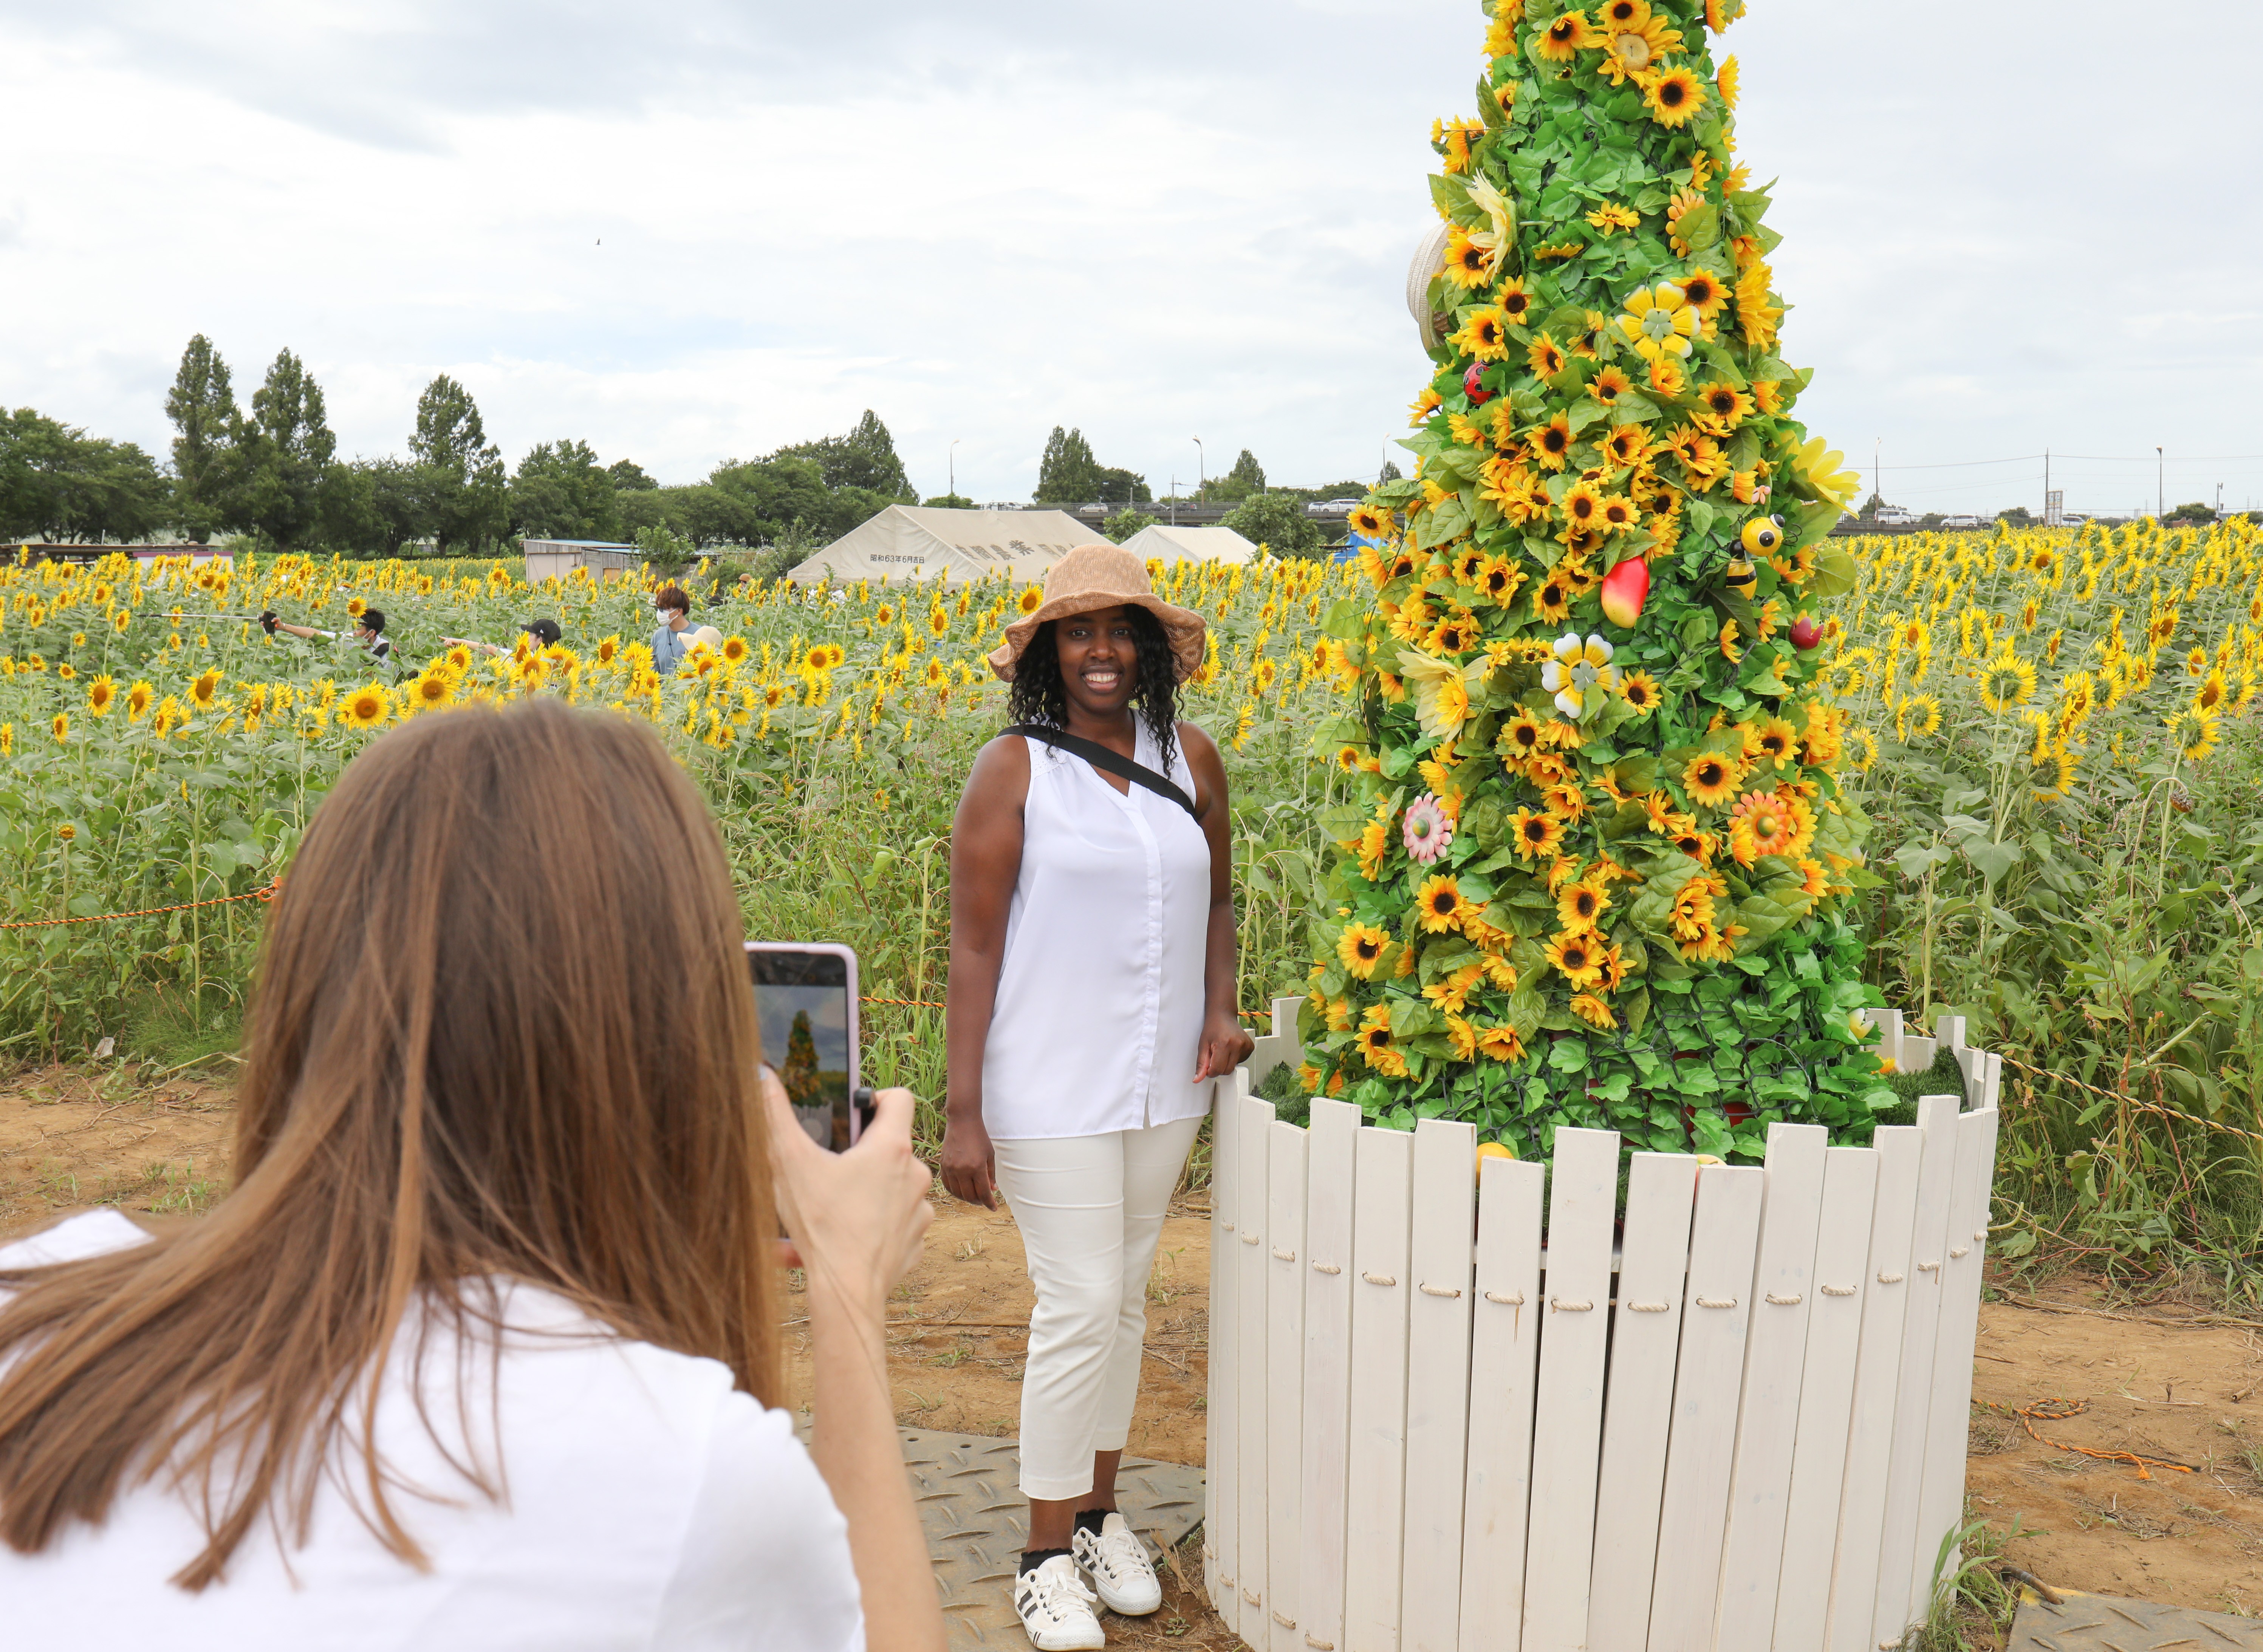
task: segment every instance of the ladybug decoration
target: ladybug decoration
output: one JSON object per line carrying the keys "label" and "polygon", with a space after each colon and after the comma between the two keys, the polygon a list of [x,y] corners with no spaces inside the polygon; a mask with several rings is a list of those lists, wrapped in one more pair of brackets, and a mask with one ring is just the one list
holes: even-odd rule
{"label": "ladybug decoration", "polygon": [[1482,364],[1472,362],[1464,373],[1463,388],[1466,398],[1472,407],[1479,406],[1493,398],[1494,393],[1486,388],[1481,382]]}
{"label": "ladybug decoration", "polygon": [[1772,516],[1765,518],[1754,517],[1744,525],[1740,537],[1744,549],[1752,555],[1766,556],[1773,553],[1782,546],[1783,520],[1781,516]]}

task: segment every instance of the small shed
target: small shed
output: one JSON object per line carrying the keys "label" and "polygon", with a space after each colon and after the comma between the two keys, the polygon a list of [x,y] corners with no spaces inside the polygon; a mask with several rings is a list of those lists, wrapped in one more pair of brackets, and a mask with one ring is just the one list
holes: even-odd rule
{"label": "small shed", "polygon": [[1238,531],[1223,526],[1176,526],[1155,523],[1125,541],[1125,548],[1146,559],[1168,563],[1184,560],[1245,564],[1255,559],[1257,547]]}
{"label": "small shed", "polygon": [[634,571],[643,564],[643,552],[634,545],[591,540],[527,538],[521,542],[526,566],[526,579],[531,585],[552,579],[563,579],[575,567],[586,568],[600,581]]}
{"label": "small shed", "polygon": [[1016,581],[1040,579],[1053,562],[1078,545],[1104,542],[1103,535],[1064,512],[1054,510],[971,510],[896,505],[889,507],[792,568],[788,576],[797,583],[888,579],[906,581],[938,578],[958,585],[1005,571]]}

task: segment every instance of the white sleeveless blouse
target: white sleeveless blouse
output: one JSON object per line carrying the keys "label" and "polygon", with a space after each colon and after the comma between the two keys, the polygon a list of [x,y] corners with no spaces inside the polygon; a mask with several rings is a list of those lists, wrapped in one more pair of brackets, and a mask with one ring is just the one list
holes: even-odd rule
{"label": "white sleeveless blouse", "polygon": [[[1022,850],[983,1065],[983,1119],[991,1137],[1006,1140],[1095,1135],[1180,1121],[1208,1112],[1211,1086],[1194,1085],[1203,1022],[1211,855],[1201,827],[1181,805],[1135,783],[1123,795],[1085,760],[1028,739],[1030,775]],[[1135,761],[1160,773],[1160,755],[1144,723],[1138,729]],[[1197,783],[1182,749],[1168,774],[1193,799]]]}

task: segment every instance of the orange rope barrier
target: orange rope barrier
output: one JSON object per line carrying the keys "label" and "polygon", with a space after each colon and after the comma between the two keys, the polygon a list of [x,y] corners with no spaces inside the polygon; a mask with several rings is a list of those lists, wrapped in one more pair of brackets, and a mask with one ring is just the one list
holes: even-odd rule
{"label": "orange rope barrier", "polygon": [[[946,1008],[948,1005],[923,1000],[910,1000],[864,995],[860,1000],[867,1003],[913,1007]],[[1244,1010],[1237,1013],[1244,1019],[1255,1021],[1263,1019],[1260,1012]]]}
{"label": "orange rope barrier", "polygon": [[85,916],[0,923],[0,931],[104,921],[174,913],[253,899],[268,901],[280,887],[278,879],[251,891],[200,901],[151,908]]}
{"label": "orange rope barrier", "polygon": [[2025,1431],[2039,1443],[2062,1452],[2080,1454],[2098,1461],[2126,1462],[2136,1468],[2140,1479],[2151,1479],[2151,1467],[2189,1474],[2197,1472],[2193,1467],[2172,1460],[2134,1452],[2098,1449],[2064,1443],[2045,1437],[2034,1427],[2034,1420],[2057,1421],[2078,1416],[2086,1410],[2089,1402],[2053,1397],[2039,1400],[2026,1406],[2013,1406],[1993,1402],[1977,1402],[1985,1409],[2016,1418]]}

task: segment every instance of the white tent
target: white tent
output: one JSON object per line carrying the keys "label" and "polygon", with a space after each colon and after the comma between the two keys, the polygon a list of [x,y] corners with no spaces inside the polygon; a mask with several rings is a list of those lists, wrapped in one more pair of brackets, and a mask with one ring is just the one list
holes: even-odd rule
{"label": "white tent", "polygon": [[887,579],[907,581],[941,578],[962,584],[1007,569],[1016,581],[1038,581],[1055,560],[1076,545],[1103,541],[1103,536],[1069,515],[1057,510],[971,510],[899,506],[889,507],[792,569],[789,576],[797,583]]}
{"label": "white tent", "polygon": [[1239,564],[1254,560],[1257,547],[1236,530],[1221,526],[1174,526],[1160,523],[1146,528],[1125,542],[1125,547],[1146,559],[1159,560],[1167,564],[1182,560],[1202,560]]}

